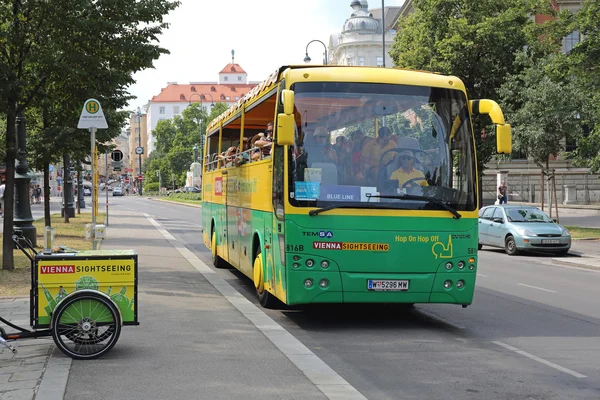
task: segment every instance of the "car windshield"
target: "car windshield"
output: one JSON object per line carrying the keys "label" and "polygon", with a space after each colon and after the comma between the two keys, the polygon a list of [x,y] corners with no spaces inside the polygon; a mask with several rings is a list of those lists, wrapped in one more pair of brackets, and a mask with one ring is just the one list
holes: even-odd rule
{"label": "car windshield", "polygon": [[459,211],[475,209],[475,163],[470,120],[465,96],[462,91],[418,86],[365,83],[338,83],[299,83],[292,85],[295,95],[296,119],[299,124],[294,147],[290,146],[289,163],[289,197],[292,205],[302,207],[327,207],[348,203],[363,208],[377,201],[379,207],[405,209],[419,209],[431,207],[424,198],[434,198]]}
{"label": "car windshield", "polygon": [[551,223],[554,221],[548,217],[544,212],[536,208],[513,208],[509,209],[506,209],[507,219],[511,222],[532,222]]}

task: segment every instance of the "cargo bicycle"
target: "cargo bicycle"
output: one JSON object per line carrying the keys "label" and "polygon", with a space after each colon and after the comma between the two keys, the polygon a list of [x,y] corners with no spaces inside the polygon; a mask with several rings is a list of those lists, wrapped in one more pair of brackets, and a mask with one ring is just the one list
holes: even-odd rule
{"label": "cargo bicycle", "polygon": [[[0,344],[15,353],[17,351],[11,344],[14,340],[52,336],[56,345],[63,353],[72,358],[81,360],[98,358],[111,350],[118,341],[123,325],[138,325],[137,304],[137,254],[132,250],[100,250],[78,251],[62,248],[61,253],[49,253],[37,252],[28,239],[24,237],[22,231],[15,230],[12,237],[14,243],[31,261],[30,324],[33,329],[26,329],[10,322],[0,316],[0,322],[17,331],[8,332],[0,326]],[[120,292],[112,293],[112,286],[122,287]],[[127,297],[127,289],[134,289],[131,299]]]}

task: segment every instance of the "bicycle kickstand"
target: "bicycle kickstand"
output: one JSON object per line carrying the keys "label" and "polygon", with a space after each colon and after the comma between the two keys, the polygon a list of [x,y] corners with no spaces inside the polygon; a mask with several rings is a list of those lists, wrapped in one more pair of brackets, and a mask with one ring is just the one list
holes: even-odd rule
{"label": "bicycle kickstand", "polygon": [[0,337],[0,344],[7,348],[14,354],[18,353],[17,352],[17,350],[9,344],[8,343],[2,336],[1,334]]}

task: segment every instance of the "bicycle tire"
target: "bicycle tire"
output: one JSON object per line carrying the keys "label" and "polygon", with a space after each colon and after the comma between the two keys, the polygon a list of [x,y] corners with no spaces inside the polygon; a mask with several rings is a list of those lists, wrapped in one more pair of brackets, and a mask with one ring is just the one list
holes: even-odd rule
{"label": "bicycle tire", "polygon": [[58,348],[66,355],[74,359],[81,360],[95,359],[105,354],[112,349],[118,340],[121,330],[121,321],[118,309],[112,300],[99,293],[91,291],[77,293],[62,301],[53,313],[52,328],[52,336]]}

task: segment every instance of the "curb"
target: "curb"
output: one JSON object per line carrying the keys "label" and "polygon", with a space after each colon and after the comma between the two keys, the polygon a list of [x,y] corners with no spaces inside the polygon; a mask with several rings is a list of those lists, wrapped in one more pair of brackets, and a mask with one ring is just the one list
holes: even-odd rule
{"label": "curb", "polygon": [[571,267],[587,269],[591,270],[600,271],[600,265],[592,265],[586,264],[586,260],[595,260],[597,263],[600,259],[600,258],[594,257],[586,257],[578,255],[579,260],[575,261],[568,261],[568,259],[553,258],[551,263],[564,266]]}

